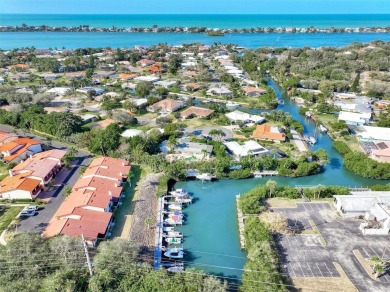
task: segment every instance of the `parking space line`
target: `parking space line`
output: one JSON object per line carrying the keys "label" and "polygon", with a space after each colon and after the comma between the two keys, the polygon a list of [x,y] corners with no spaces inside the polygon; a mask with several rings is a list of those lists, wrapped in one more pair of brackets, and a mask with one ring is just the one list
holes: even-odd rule
{"label": "parking space line", "polygon": [[318,265],[318,263],[316,263],[317,268],[319,271],[322,277],[324,277],[324,276],[321,270]]}
{"label": "parking space line", "polygon": [[361,247],[361,248],[365,254],[368,259],[370,256],[370,255],[364,247]]}
{"label": "parking space line", "polygon": [[380,257],[372,247],[368,247],[374,252],[374,254],[380,258]]}
{"label": "parking space line", "polygon": [[301,268],[302,273],[303,276],[306,277],[307,277],[303,271],[302,267],[301,267],[300,262],[297,262],[299,266],[300,270]]}
{"label": "parking space line", "polygon": [[312,277],[315,277],[313,272],[309,264],[310,263],[306,263],[312,275]]}
{"label": "parking space line", "polygon": [[329,269],[325,261],[324,264],[328,271],[331,277],[333,277],[333,274]]}
{"label": "parking space line", "polygon": [[290,266],[289,272],[291,270],[294,277],[296,276],[296,274],[291,264],[292,263],[287,264]]}

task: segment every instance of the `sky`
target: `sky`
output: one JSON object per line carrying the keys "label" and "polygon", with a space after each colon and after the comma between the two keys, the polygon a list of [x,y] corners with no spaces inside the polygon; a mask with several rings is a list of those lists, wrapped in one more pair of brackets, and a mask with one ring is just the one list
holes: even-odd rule
{"label": "sky", "polygon": [[390,0],[0,0],[0,13],[41,14],[390,14]]}

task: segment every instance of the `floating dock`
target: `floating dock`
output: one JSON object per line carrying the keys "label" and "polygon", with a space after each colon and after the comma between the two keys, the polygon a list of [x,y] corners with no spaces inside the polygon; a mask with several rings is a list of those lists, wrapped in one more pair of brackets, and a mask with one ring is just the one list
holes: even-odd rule
{"label": "floating dock", "polygon": [[278,171],[257,171],[253,172],[253,174],[255,177],[272,176],[278,176]]}
{"label": "floating dock", "polygon": [[239,206],[239,201],[240,195],[236,195],[236,204],[238,220],[239,232],[240,241],[240,245],[241,249],[244,249],[245,247],[244,227],[244,217],[240,207]]}
{"label": "floating dock", "polygon": [[163,215],[165,199],[164,197],[160,197],[158,200],[158,210],[156,219],[157,225],[155,239],[154,261],[153,265],[156,270],[160,269],[161,263],[163,244],[163,225],[164,227],[163,220]]}

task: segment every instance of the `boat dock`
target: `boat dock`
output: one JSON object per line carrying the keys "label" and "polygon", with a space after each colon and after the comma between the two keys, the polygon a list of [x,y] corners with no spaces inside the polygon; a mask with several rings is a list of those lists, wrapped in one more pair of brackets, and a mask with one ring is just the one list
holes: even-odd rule
{"label": "boat dock", "polygon": [[163,213],[164,209],[165,199],[164,197],[160,197],[158,200],[158,210],[156,219],[157,225],[155,239],[154,259],[154,263],[153,265],[156,270],[160,269],[161,263],[163,244],[163,225],[164,227],[163,220]]}
{"label": "boat dock", "polygon": [[305,143],[302,139],[302,138],[299,133],[294,130],[291,130],[292,138],[293,136],[292,140],[295,144],[300,152],[304,152],[309,151],[309,147],[308,147],[307,143]]}
{"label": "boat dock", "polygon": [[253,172],[253,175],[256,177],[273,176],[278,176],[278,171],[270,171],[264,170],[266,171],[257,171]]}
{"label": "boat dock", "polygon": [[236,204],[238,220],[239,232],[240,241],[240,245],[241,249],[244,249],[245,247],[244,227],[244,217],[240,207],[239,206],[239,201],[240,195],[236,195]]}

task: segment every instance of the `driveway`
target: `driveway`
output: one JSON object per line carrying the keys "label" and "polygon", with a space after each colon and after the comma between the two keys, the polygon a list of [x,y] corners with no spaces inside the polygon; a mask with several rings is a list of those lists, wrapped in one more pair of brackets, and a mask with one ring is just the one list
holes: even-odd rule
{"label": "driveway", "polygon": [[227,139],[233,138],[234,134],[233,131],[232,131],[235,126],[212,126],[210,127],[206,127],[193,129],[187,128],[184,131],[184,133],[189,134],[193,134],[197,136],[202,135],[208,135],[209,132],[214,129],[217,130],[222,130],[225,134],[226,136],[222,138]]}
{"label": "driveway", "polygon": [[85,166],[89,165],[91,161],[91,157],[78,157],[75,164],[71,168],[70,170],[62,169],[56,176],[55,183],[54,185],[56,190],[43,192],[37,197],[45,200],[49,201],[48,202],[43,209],[39,210],[37,215],[33,217],[29,217],[20,221],[20,225],[17,229],[18,232],[27,232],[42,233],[48,224],[55,213],[63,202],[65,198],[64,193],[64,189],[68,187],[72,188],[79,178],[80,176],[80,166]]}

